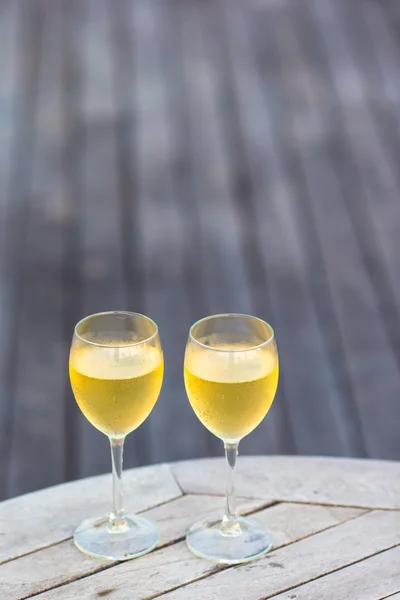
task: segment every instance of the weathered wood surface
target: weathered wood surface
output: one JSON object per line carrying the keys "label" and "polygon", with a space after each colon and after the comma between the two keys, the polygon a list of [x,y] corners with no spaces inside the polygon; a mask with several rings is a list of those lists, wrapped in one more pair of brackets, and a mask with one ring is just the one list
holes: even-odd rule
{"label": "weathered wood surface", "polygon": [[220,443],[198,423],[186,399],[182,379],[182,360],[190,323],[210,313],[232,311],[257,314],[271,322],[276,330],[282,366],[280,388],[268,418],[240,446],[243,453],[308,454],[400,459],[400,433],[397,414],[400,391],[400,158],[399,5],[393,0],[4,0],[0,4],[0,498],[110,470],[108,442],[83,419],[72,397],[67,376],[67,357],[74,324],[87,313],[116,308],[147,313],[157,321],[165,351],[166,367],[163,391],[151,417],[126,441],[126,466],[220,454]]}
{"label": "weathered wood surface", "polygon": [[391,591],[399,589],[399,573],[400,548],[397,547],[383,552],[377,555],[344,568],[336,572],[299,587],[294,591],[288,592],[275,596],[275,600],[320,600],[325,597],[331,600],[370,600],[383,599],[398,600],[400,594],[391,595]]}
{"label": "weathered wood surface", "polygon": [[[6,501],[0,504],[0,561],[9,560],[27,552],[33,551],[39,544],[43,547],[60,542],[61,540],[69,538],[75,529],[77,521],[82,521],[87,514],[85,503],[89,502],[95,512],[101,514],[109,511],[111,488],[111,476],[101,476],[83,480],[82,482],[65,484]],[[181,491],[168,466],[161,465],[152,467],[145,467],[125,474],[126,500],[126,510],[141,511],[155,505],[163,503],[181,495]],[[45,521],[49,525],[44,527]]]}
{"label": "weathered wood surface", "polygon": [[[6,531],[6,520],[12,531],[1,544],[0,584],[3,599],[14,600],[36,597],[46,600],[64,600],[109,598],[113,600],[143,600],[158,597],[177,599],[217,598],[297,600],[324,598],[331,600],[379,600],[400,593],[398,571],[400,544],[400,464],[365,460],[319,459],[317,470],[314,458],[265,457],[244,457],[239,461],[238,486],[240,513],[250,514],[268,526],[274,538],[274,549],[260,561],[240,566],[226,567],[201,560],[190,553],[184,542],[185,533],[194,520],[219,517],[223,509],[223,481],[219,474],[223,464],[222,458],[161,465],[132,470],[126,473],[127,507],[141,512],[158,523],[161,535],[160,546],[150,554],[124,563],[97,560],[83,555],[76,549],[71,538],[74,527],[82,518],[105,510],[110,477],[99,477],[66,484],[0,503],[1,532]],[[393,500],[389,508],[380,488],[383,477],[387,477],[386,492]],[[316,487],[325,488],[324,506],[313,496]],[[270,472],[273,498],[266,499],[266,482]],[[198,484],[187,478],[188,468],[198,478]],[[300,479],[303,483],[300,503],[298,490]],[[280,487],[276,474],[279,469],[282,482]],[[327,486],[330,476],[336,485]],[[370,483],[367,495],[365,483],[368,479]],[[350,497],[355,507],[346,505]]]}
{"label": "weathered wood surface", "polygon": [[[300,502],[355,506],[362,506],[369,508],[400,509],[400,463],[393,461],[371,461],[311,457],[306,461],[301,457],[259,457],[255,463],[252,457],[240,457],[237,475],[239,485],[245,487],[252,496],[267,499],[294,500]],[[224,462],[209,459],[202,461],[202,465],[207,465],[206,469],[195,470],[191,461],[178,462],[171,467],[185,493],[217,493],[224,478]]]}

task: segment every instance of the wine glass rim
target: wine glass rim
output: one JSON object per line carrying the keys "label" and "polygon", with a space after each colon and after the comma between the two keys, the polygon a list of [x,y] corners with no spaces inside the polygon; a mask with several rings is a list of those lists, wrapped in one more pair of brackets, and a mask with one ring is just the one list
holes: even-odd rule
{"label": "wine glass rim", "polygon": [[154,320],[147,316],[137,312],[127,311],[121,311],[115,310],[113,311],[105,311],[91,314],[84,317],[77,322],[74,328],[74,335],[83,343],[94,346],[104,348],[113,348],[118,347],[114,344],[104,344],[92,341],[87,339],[78,333],[78,327],[85,321],[94,317],[110,315],[120,315],[140,317],[150,322],[155,328],[154,334],[143,340],[132,342],[128,342],[121,347],[127,347],[138,346],[142,344],[151,342],[154,338],[158,336],[158,327]]}
{"label": "wine glass rim", "polygon": [[[254,350],[260,349],[270,344],[274,340],[275,336],[273,327],[266,321],[258,317],[251,315],[239,313],[222,313],[207,316],[200,319],[193,323],[189,331],[189,338],[196,344],[205,349],[217,352],[248,352]],[[215,318],[220,318],[233,317],[251,319],[259,322],[265,325],[269,328],[271,334],[269,338],[259,344],[242,349],[234,350],[215,348],[202,343],[194,336],[193,331],[194,327],[205,321],[211,320]]]}

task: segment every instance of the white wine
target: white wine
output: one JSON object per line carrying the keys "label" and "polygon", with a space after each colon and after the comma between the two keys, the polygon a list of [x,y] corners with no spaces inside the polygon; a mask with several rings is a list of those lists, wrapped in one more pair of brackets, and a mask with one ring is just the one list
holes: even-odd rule
{"label": "white wine", "polygon": [[184,373],[186,391],[193,409],[200,421],[214,434],[225,441],[238,441],[255,429],[267,413],[273,401],[278,383],[279,367],[277,355],[268,347],[255,348],[253,343],[239,342],[241,343],[222,343],[209,347],[192,345],[187,349]]}
{"label": "white wine", "polygon": [[118,345],[118,341],[111,341],[108,346],[87,346],[74,350],[71,354],[69,367],[71,384],[76,400],[82,412],[95,427],[110,437],[122,437],[133,431],[147,418],[158,398],[161,389],[163,376],[163,360],[161,351],[148,345]]}

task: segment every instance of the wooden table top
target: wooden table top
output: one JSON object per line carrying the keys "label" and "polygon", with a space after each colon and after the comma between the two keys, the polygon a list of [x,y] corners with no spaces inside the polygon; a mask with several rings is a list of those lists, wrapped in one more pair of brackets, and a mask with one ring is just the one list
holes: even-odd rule
{"label": "wooden table top", "polygon": [[110,509],[111,476],[107,475],[65,484],[0,503],[0,600],[10,600],[35,597],[45,600],[101,599],[114,600],[148,599],[161,597],[166,600],[219,599],[256,600],[270,598],[282,600],[375,600],[400,599],[400,462],[278,456],[245,457],[239,459],[237,477],[238,504],[242,513],[253,514],[270,528],[274,538],[274,549],[261,560],[238,566],[216,565],[196,557],[185,547],[184,536],[189,526],[196,520],[222,514],[225,468],[223,459],[209,459],[157,465],[125,472],[126,509],[140,512],[157,522],[161,533],[161,545],[150,554],[122,563],[93,559],[82,554],[75,548],[72,538],[75,527],[85,518],[103,514]]}

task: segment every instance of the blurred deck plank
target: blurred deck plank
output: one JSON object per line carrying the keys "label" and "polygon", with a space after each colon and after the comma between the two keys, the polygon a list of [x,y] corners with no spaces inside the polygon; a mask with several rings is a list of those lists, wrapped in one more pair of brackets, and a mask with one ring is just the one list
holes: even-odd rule
{"label": "blurred deck plank", "polygon": [[[24,468],[25,457],[18,444],[18,427],[29,428],[29,399],[21,397],[20,380],[25,329],[29,321],[26,314],[26,306],[25,302],[30,283],[28,274],[30,250],[28,243],[28,235],[32,241],[30,223],[33,210],[31,203],[34,165],[33,158],[37,142],[35,117],[38,104],[40,70],[43,17],[39,5],[32,5],[21,1],[17,5],[18,22],[17,27],[17,45],[15,49],[16,88],[14,99],[14,129],[9,161],[7,198],[2,257],[1,285],[6,308],[4,318],[7,324],[5,333],[1,340],[1,359],[3,423],[5,430],[2,474],[5,478],[2,495],[12,495],[17,493],[19,486],[15,484],[16,469]],[[33,335],[29,343],[36,347],[31,358],[32,373],[35,368],[32,364],[39,355],[37,344]],[[42,407],[32,408],[37,417],[34,426],[41,420]],[[37,462],[36,480],[41,480],[40,466]],[[49,464],[49,477],[51,481],[54,474]]]}
{"label": "blurred deck plank", "polygon": [[0,473],[0,497],[5,495],[8,481],[9,469],[12,414],[12,396],[10,388],[10,368],[13,364],[13,357],[10,348],[13,332],[13,322],[12,309],[15,296],[15,278],[8,265],[10,256],[8,227],[12,219],[12,196],[10,189],[13,179],[13,171],[11,167],[11,161],[16,159],[15,139],[18,129],[15,106],[19,99],[18,95],[20,59],[19,51],[20,45],[19,29],[20,25],[19,4],[10,2],[1,7],[0,36],[2,43],[2,51],[0,55],[0,66],[2,74],[2,84],[0,88],[1,125],[0,130],[0,311],[3,316],[0,320]]}
{"label": "blurred deck plank", "polygon": [[[64,350],[67,361],[74,325],[82,316],[82,238],[81,234],[82,204],[82,195],[84,132],[81,108],[83,89],[83,72],[81,56],[82,37],[85,24],[85,5],[77,0],[61,0],[62,24],[61,36],[62,42],[62,51],[60,105],[60,125],[62,133],[59,148],[59,193],[63,226],[64,251],[62,269],[63,293],[63,322]],[[63,404],[65,433],[64,440],[64,477],[68,480],[76,477],[80,467],[80,440],[78,434],[79,412],[74,402],[68,377],[65,377],[62,400]]]}
{"label": "blurred deck plank", "polygon": [[[33,106],[28,112],[31,130],[30,155],[25,159],[32,169],[24,195],[24,205],[21,220],[25,221],[20,300],[16,333],[18,343],[14,389],[9,491],[10,495],[64,481],[64,437],[66,432],[62,400],[62,389],[66,377],[65,368],[66,355],[63,342],[63,295],[62,282],[63,240],[63,222],[61,218],[58,173],[58,154],[61,136],[59,106],[61,50],[60,38],[62,23],[59,3],[55,2],[51,14],[46,14],[48,3],[43,1],[32,6],[35,12],[31,14],[28,2],[23,5],[28,27],[33,40],[31,69],[32,84],[36,89],[36,98],[33,89],[26,94],[33,99]],[[35,459],[36,468],[32,469],[31,456]]]}
{"label": "blurred deck plank", "polygon": [[400,136],[400,43],[400,10],[396,1],[348,0],[38,0],[3,0],[0,5],[0,311],[0,499],[59,481],[109,471],[108,442],[80,415],[68,386],[67,359],[74,323],[88,313],[118,308],[147,313],[158,322],[165,353],[166,367],[163,391],[151,417],[126,441],[126,466],[220,453],[220,443],[198,423],[185,397],[182,374],[183,355],[189,326],[194,320],[214,312],[251,312],[270,321],[276,329],[282,364],[281,387],[269,417],[242,445],[243,452],[326,454],[400,458],[400,441],[396,418],[400,383]]}

